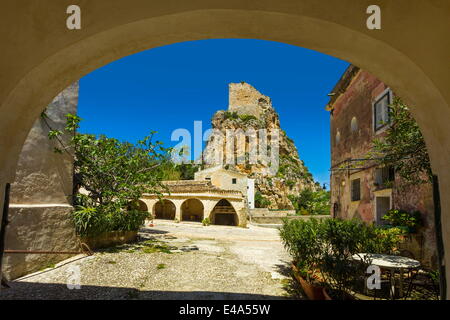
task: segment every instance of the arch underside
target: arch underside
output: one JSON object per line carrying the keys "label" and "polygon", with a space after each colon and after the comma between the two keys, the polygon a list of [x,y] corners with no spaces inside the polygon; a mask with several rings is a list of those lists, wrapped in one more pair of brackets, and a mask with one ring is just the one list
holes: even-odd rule
{"label": "arch underside", "polygon": [[[342,1],[324,0],[254,2],[254,7],[239,1],[181,1],[168,4],[164,1],[135,2],[139,5],[111,0],[98,0],[82,4],[89,15],[83,28],[74,32],[59,29],[58,24],[64,25],[64,21],[54,18],[65,12],[65,3],[51,0],[46,7],[34,5],[32,1],[12,2],[1,13],[3,26],[21,25],[11,32],[4,27],[0,32],[9,44],[2,51],[2,76],[0,80],[0,184],[0,199],[4,199],[4,184],[13,181],[18,158],[26,137],[35,119],[59,92],[88,73],[122,57],[148,49],[184,41],[219,38],[246,38],[278,41],[315,50],[346,60],[371,73],[388,85],[412,107],[411,111],[424,135],[434,171],[439,177],[444,241],[448,252],[450,245],[450,128],[447,123],[450,118],[450,81],[448,66],[448,3],[436,1],[410,1],[400,0],[389,3],[390,14],[383,16],[383,30],[369,32],[365,26],[365,1],[352,2],[352,6],[342,5]],[[31,12],[40,19],[31,19],[22,12]],[[446,264],[450,266],[450,255],[446,255]],[[46,22],[36,28],[37,21]]]}

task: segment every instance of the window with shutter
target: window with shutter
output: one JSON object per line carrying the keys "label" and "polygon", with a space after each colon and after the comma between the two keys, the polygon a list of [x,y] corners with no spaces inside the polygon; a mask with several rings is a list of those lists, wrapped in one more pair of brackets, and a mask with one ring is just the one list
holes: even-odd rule
{"label": "window with shutter", "polygon": [[375,171],[375,178],[374,176],[375,183],[378,188],[386,188],[390,187],[395,178],[394,175],[394,170],[392,167],[388,166],[387,167],[377,168]]}
{"label": "window with shutter", "polygon": [[375,101],[374,106],[374,127],[375,131],[377,131],[381,129],[387,125],[390,121],[389,112],[389,106],[391,102],[390,90],[387,90],[380,98]]}
{"label": "window with shutter", "polygon": [[351,181],[351,201],[358,201],[361,199],[360,184],[360,179],[355,179]]}

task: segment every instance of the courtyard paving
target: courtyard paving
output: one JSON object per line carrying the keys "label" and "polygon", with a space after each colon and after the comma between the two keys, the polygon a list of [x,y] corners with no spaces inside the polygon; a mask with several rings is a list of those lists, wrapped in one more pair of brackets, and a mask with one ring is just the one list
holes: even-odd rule
{"label": "courtyard paving", "polygon": [[[288,266],[290,258],[283,248],[276,229],[253,226],[243,228],[223,226],[203,226],[198,223],[177,223],[155,219],[154,226],[142,228],[138,243],[97,251],[91,256],[77,256],[42,271],[21,278],[10,283],[10,289],[0,291],[0,299],[282,299],[291,298],[291,283]],[[76,270],[79,270],[81,288],[68,289],[67,284],[77,284]]]}

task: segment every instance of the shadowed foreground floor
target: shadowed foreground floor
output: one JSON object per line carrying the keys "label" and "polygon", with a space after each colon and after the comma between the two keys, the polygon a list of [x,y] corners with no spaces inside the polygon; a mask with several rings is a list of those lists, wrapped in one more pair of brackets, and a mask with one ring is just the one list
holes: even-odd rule
{"label": "shadowed foreground floor", "polygon": [[[140,240],[136,243],[99,251],[92,256],[79,256],[63,262],[53,267],[8,283],[12,288],[0,291],[0,299],[173,299],[180,300],[223,299],[249,300],[272,299],[285,299],[291,296],[287,285],[289,281],[288,255],[284,251],[276,230],[256,227],[245,229],[233,227],[215,226],[204,227],[200,224],[190,224],[156,221],[154,227],[141,229]],[[81,289],[69,289],[67,284],[81,284]]]}

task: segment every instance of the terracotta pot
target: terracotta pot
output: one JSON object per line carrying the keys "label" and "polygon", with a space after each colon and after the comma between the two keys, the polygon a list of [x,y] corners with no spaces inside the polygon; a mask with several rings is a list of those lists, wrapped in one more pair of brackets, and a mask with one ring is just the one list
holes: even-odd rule
{"label": "terracotta pot", "polygon": [[325,298],[323,292],[324,288],[322,287],[316,286],[309,282],[300,275],[296,267],[293,263],[291,264],[293,271],[294,275],[297,280],[300,284],[302,288],[309,300],[324,300]]}

